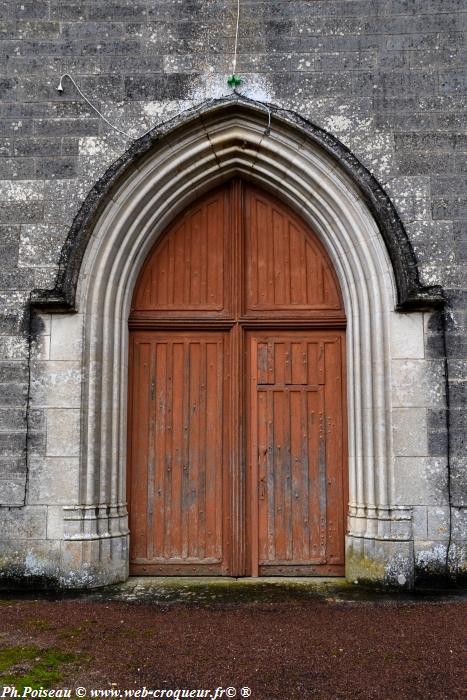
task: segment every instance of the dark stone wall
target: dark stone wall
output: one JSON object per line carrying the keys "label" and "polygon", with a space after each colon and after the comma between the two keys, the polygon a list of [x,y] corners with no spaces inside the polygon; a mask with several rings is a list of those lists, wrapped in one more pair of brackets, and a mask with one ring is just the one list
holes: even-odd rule
{"label": "dark stone wall", "polygon": [[[26,425],[30,363],[41,350],[41,332],[30,321],[27,302],[32,288],[53,289],[61,249],[72,222],[88,191],[114,160],[127,149],[132,141],[114,131],[88,106],[68,80],[63,94],[55,90],[61,73],[68,72],[110,120],[136,137],[161,120],[206,98],[227,93],[226,77],[231,71],[236,4],[235,0],[23,0],[0,3],[0,503],[20,506],[25,497],[27,443],[32,454],[43,450],[44,422],[39,409],[32,412]],[[450,450],[452,504],[467,506],[466,423],[467,348],[466,331],[467,191],[467,86],[465,34],[467,7],[465,0],[242,0],[237,71],[243,78],[242,92],[294,110],[335,135],[365,164],[393,199],[417,255],[422,284],[443,286],[448,302],[445,314],[435,314],[427,327],[427,358],[438,364],[447,361],[449,372],[449,421],[434,410],[429,418],[430,447],[433,457]],[[35,338],[30,350],[27,336]]]}

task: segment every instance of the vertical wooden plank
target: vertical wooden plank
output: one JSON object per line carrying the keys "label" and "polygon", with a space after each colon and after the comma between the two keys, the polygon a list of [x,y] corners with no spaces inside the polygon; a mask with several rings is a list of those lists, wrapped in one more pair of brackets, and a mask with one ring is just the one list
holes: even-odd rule
{"label": "vertical wooden plank", "polygon": [[257,227],[259,258],[260,263],[258,269],[258,282],[259,296],[261,304],[268,304],[273,303],[274,285],[273,252],[272,232],[269,223],[268,210],[264,202],[256,199],[256,207]]}
{"label": "vertical wooden plank", "polygon": [[[174,293],[173,295],[175,308],[181,308],[186,303],[185,296],[185,234],[186,224],[182,223],[175,231],[175,250],[174,279]],[[157,274],[157,260],[153,274]]]}
{"label": "vertical wooden plank", "polygon": [[284,393],[280,390],[273,390],[273,415],[274,437],[274,493],[275,511],[274,515],[275,529],[275,545],[276,557],[280,560],[284,560],[286,553],[286,535],[285,512],[285,493],[284,444],[285,440],[284,429],[285,425],[284,414]]}
{"label": "vertical wooden plank", "polygon": [[172,512],[171,543],[169,557],[174,558],[181,555],[183,549],[182,542],[184,534],[184,526],[182,520],[182,510],[184,471],[184,446],[185,434],[184,430],[185,414],[185,401],[184,397],[185,391],[185,346],[182,340],[174,339],[172,344],[173,362],[173,395],[172,400],[173,406],[172,455],[173,473],[172,477],[171,508]]}
{"label": "vertical wooden plank", "polygon": [[167,388],[167,357],[171,350],[166,341],[154,343],[153,357],[154,365],[154,384],[152,390],[153,400],[151,421],[154,425],[153,447],[150,451],[148,486],[148,498],[150,505],[151,519],[148,523],[150,539],[150,550],[148,547],[148,558],[153,558],[155,552],[160,553],[164,552],[166,514],[165,509],[165,466],[166,450]]}
{"label": "vertical wooden plank", "polygon": [[320,486],[319,459],[320,423],[320,413],[319,408],[318,393],[314,391],[307,391],[307,424],[308,443],[307,447],[309,466],[309,486],[308,493],[309,495],[308,506],[311,546],[311,557],[316,560],[320,555],[320,494],[319,490]]}
{"label": "vertical wooden plank", "polygon": [[257,390],[257,422],[256,426],[257,436],[257,440],[255,440],[255,451],[252,455],[252,459],[256,459],[257,463],[257,475],[256,492],[258,515],[257,521],[258,533],[252,534],[258,541],[259,545],[258,560],[262,562],[268,560],[270,543],[268,536],[268,444],[267,436],[268,434],[268,392],[265,390]]}
{"label": "vertical wooden plank", "polygon": [[302,232],[297,229],[292,222],[288,222],[290,249],[290,305],[302,305],[307,303],[306,288],[306,265],[305,248],[306,240]]}
{"label": "vertical wooden plank", "polygon": [[285,252],[284,229],[284,223],[283,218],[277,210],[271,208],[272,230],[273,249],[274,261],[274,287],[272,300],[275,305],[286,305],[285,282]]}
{"label": "vertical wooden plank", "polygon": [[189,390],[189,417],[188,458],[188,492],[184,507],[187,511],[188,521],[188,557],[198,558],[199,541],[198,536],[198,508],[197,503],[198,495],[197,491],[200,465],[200,414],[199,410],[200,390],[200,361],[204,342],[192,341],[189,344],[189,361],[190,365]]}
{"label": "vertical wooden plank", "polygon": [[169,276],[169,257],[168,253],[169,247],[169,242],[166,238],[161,245],[158,254],[158,272],[157,276],[153,275],[152,280],[151,304],[155,306],[159,305],[163,306],[167,306],[168,302]]}
{"label": "vertical wooden plank", "polygon": [[[208,307],[209,303],[207,292],[208,254],[208,227],[207,222],[210,205],[200,208],[200,229],[199,234],[200,262],[199,275],[200,297],[200,305],[203,307]],[[219,233],[217,237],[219,239]]]}
{"label": "vertical wooden plank", "polygon": [[200,345],[200,370],[199,393],[199,455],[197,493],[198,537],[198,558],[205,558],[206,554],[206,467],[207,449],[206,451],[208,436],[207,431],[206,408],[207,410],[206,393],[208,348],[215,344],[209,340]]}
{"label": "vertical wooden plank", "polygon": [[257,345],[257,383],[260,385],[268,384],[269,382],[268,362],[269,358],[268,356],[269,344],[261,340]]}
{"label": "vertical wooden plank", "polygon": [[283,392],[283,399],[284,413],[283,417],[284,423],[283,473],[284,507],[285,550],[285,554],[284,558],[289,561],[292,559],[293,545],[292,505],[292,481],[291,458],[291,427],[292,420],[290,396],[290,391],[287,387]]}
{"label": "vertical wooden plank", "polygon": [[168,241],[168,280],[167,303],[168,307],[174,307],[176,304],[175,295],[175,291],[176,249],[176,235],[172,234],[167,237]]}
{"label": "vertical wooden plank", "polygon": [[306,344],[302,341],[296,342],[292,341],[290,344],[290,383],[295,384],[307,384],[307,361]]}
{"label": "vertical wooden plank", "polygon": [[305,267],[306,273],[307,305],[312,306],[319,297],[320,282],[316,271],[318,262],[313,248],[308,241],[305,244]]}
{"label": "vertical wooden plank", "polygon": [[276,437],[274,419],[274,393],[272,389],[267,392],[267,408],[266,412],[267,420],[267,516],[267,555],[266,560],[274,561],[276,557],[276,500],[275,481],[276,477],[275,466],[275,441]]}
{"label": "vertical wooden plank", "polygon": [[292,537],[292,550],[290,555],[293,560],[306,560],[308,553],[304,536],[306,525],[303,521],[302,507],[307,481],[303,479],[302,466],[302,460],[307,456],[303,452],[303,425],[304,421],[302,399],[304,395],[304,390],[290,390],[291,448],[291,515]]}
{"label": "vertical wooden plank", "polygon": [[274,384],[286,384],[286,347],[285,342],[281,342],[280,340],[276,340],[275,342],[271,343],[273,349],[274,357]]}
{"label": "vertical wooden plank", "polygon": [[173,459],[174,455],[173,428],[174,401],[173,378],[174,365],[175,343],[167,343],[166,404],[166,447],[163,455],[164,469],[163,491],[164,501],[163,507],[165,516],[164,529],[164,538],[163,555],[166,559],[170,559],[172,546],[173,514],[172,506],[173,504]]}
{"label": "vertical wooden plank", "polygon": [[201,296],[201,264],[206,261],[201,258],[201,248],[202,212],[198,208],[192,215],[190,219],[191,230],[190,231],[190,258],[185,262],[190,271],[190,287],[188,305],[194,307],[203,307]]}
{"label": "vertical wooden plank", "polygon": [[222,494],[219,489],[221,483],[220,467],[222,463],[222,457],[219,453],[219,448],[223,444],[217,439],[212,439],[222,425],[222,384],[219,386],[219,379],[218,364],[221,358],[222,346],[218,343],[207,343],[206,362],[206,386],[205,391],[206,411],[205,432],[204,436],[205,444],[205,492],[204,499],[205,523],[205,555],[211,557],[219,555],[218,546],[219,535],[217,518],[216,516],[220,509],[216,505],[222,502]]}
{"label": "vertical wooden plank", "polygon": [[318,390],[319,404],[319,432],[318,455],[319,484],[318,488],[319,494],[319,526],[320,558],[324,563],[326,559],[327,531],[327,454],[326,427],[325,400],[324,389],[321,385]]}

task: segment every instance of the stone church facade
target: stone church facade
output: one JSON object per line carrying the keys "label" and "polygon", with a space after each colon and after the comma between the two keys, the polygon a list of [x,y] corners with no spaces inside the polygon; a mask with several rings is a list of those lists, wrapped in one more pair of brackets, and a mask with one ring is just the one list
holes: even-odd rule
{"label": "stone church facade", "polygon": [[[27,0],[0,3],[0,147],[0,582],[12,586],[93,587],[125,580],[130,572],[247,575],[344,573],[349,580],[410,588],[421,582],[465,577],[467,544],[466,383],[467,118],[465,27],[467,7],[463,0],[337,0],[241,1],[238,28],[237,88],[226,83],[232,72],[237,12],[235,0]],[[188,413],[167,424],[157,382],[195,406],[192,394],[207,385],[202,373],[194,390],[183,375],[175,392],[176,367],[142,376],[130,346],[141,333],[145,343],[195,341],[229,344],[218,373],[226,388],[219,426],[232,425],[219,453],[219,491],[209,497],[209,475],[202,471],[208,443],[221,439],[206,428],[212,414],[200,412],[208,439],[195,470]],[[225,271],[227,301],[217,306],[194,300],[194,281],[179,305],[161,300],[162,245],[219,191],[215,228],[226,248],[212,268]],[[290,430],[313,411],[289,413],[261,447],[263,419],[248,398],[248,380],[255,390],[325,396],[315,439],[296,450]],[[274,341],[309,349],[307,378],[299,379],[286,349],[284,380],[272,379],[269,358],[263,385],[249,365],[249,338],[270,350]],[[206,222],[191,227],[191,257],[183,252],[172,270],[176,297],[177,271],[190,268],[192,281],[204,270],[209,288],[210,223],[201,254],[196,237]],[[320,260],[324,297],[294,291],[308,245]],[[339,336],[342,340],[342,402],[336,401],[336,388],[321,390],[338,365],[320,365],[321,351]],[[249,303],[249,290],[264,274],[269,249],[282,261],[266,284],[276,285],[271,305]],[[153,447],[154,440],[180,428],[180,523],[175,514],[176,447]],[[147,295],[141,312],[135,303],[149,260],[154,260],[155,296]],[[219,538],[210,556],[198,554],[210,532],[205,519],[215,512]],[[181,532],[179,550],[171,539],[172,555],[156,545],[160,529]],[[279,257],[277,219],[288,222],[290,241]],[[259,263],[256,281],[249,282],[253,233]],[[312,497],[297,517],[292,501],[302,502],[305,476]],[[289,303],[278,302],[283,271],[288,269]],[[163,524],[157,525],[158,495],[165,487]],[[136,542],[151,540],[151,555],[138,554]],[[310,540],[312,549],[288,547],[287,541]],[[331,550],[333,537],[342,538],[342,558]],[[172,475],[157,482],[160,461]],[[320,265],[310,262],[310,290]],[[271,211],[261,224],[254,218],[269,205]],[[330,434],[342,425],[337,451]],[[317,477],[302,468],[316,460]],[[317,545],[307,519],[316,520]],[[133,503],[127,493],[143,492]],[[136,394],[149,404],[135,404]]]}

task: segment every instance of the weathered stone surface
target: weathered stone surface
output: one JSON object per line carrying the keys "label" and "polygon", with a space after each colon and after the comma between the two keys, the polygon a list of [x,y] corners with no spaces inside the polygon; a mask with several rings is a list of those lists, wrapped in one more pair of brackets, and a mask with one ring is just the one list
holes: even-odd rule
{"label": "weathered stone surface", "polygon": [[[392,199],[415,253],[422,284],[443,286],[447,304],[445,312],[426,313],[423,329],[420,312],[390,318],[392,363],[386,374],[392,390],[395,473],[399,502],[413,506],[416,571],[438,575],[449,559],[453,567],[464,567],[466,551],[460,543],[467,489],[466,431],[467,341],[466,287],[467,235],[467,174],[465,7],[463,0],[295,0],[291,2],[242,2],[237,70],[245,80],[240,89],[249,97],[292,109],[341,140],[375,176]],[[0,3],[0,323],[0,504],[20,504],[28,485],[30,502],[65,504],[77,497],[77,480],[69,490],[65,474],[75,473],[79,444],[78,418],[81,404],[82,323],[78,316],[52,316],[41,326],[30,323],[28,300],[33,288],[54,289],[65,239],[89,191],[131,144],[131,140],[114,132],[82,98],[67,77],[61,94],[56,89],[61,72],[69,72],[88,96],[115,125],[136,136],[162,120],[205,99],[229,93],[225,77],[231,72],[236,4],[218,0],[148,2],[141,0],[97,0],[93,2],[49,0]],[[49,512],[50,531],[45,533],[45,505],[36,510],[5,509],[4,549],[17,571],[54,577],[65,585],[110,580],[126,575],[123,558],[109,575],[97,561],[85,575],[76,574],[88,555],[79,543],[62,543],[58,505]],[[390,544],[366,552],[364,546],[349,570],[363,571],[355,561],[380,562],[367,578],[411,579],[406,564],[414,554],[409,543],[399,564]],[[446,553],[447,463],[450,467],[454,547]],[[17,542],[24,537],[36,538],[33,547],[7,545],[6,536]],[[28,445],[34,464],[26,463],[26,429],[29,425]],[[48,536],[54,544],[48,551],[38,539]],[[125,558],[125,546],[119,539],[120,555]]]}

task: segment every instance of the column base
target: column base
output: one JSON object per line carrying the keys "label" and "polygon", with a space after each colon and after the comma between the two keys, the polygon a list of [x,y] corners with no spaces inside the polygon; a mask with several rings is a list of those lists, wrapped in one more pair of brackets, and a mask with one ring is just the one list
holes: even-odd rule
{"label": "column base", "polygon": [[413,589],[415,580],[414,571],[414,550],[412,541],[365,538],[349,534],[346,538],[346,577],[349,581],[360,584],[403,589]]}

